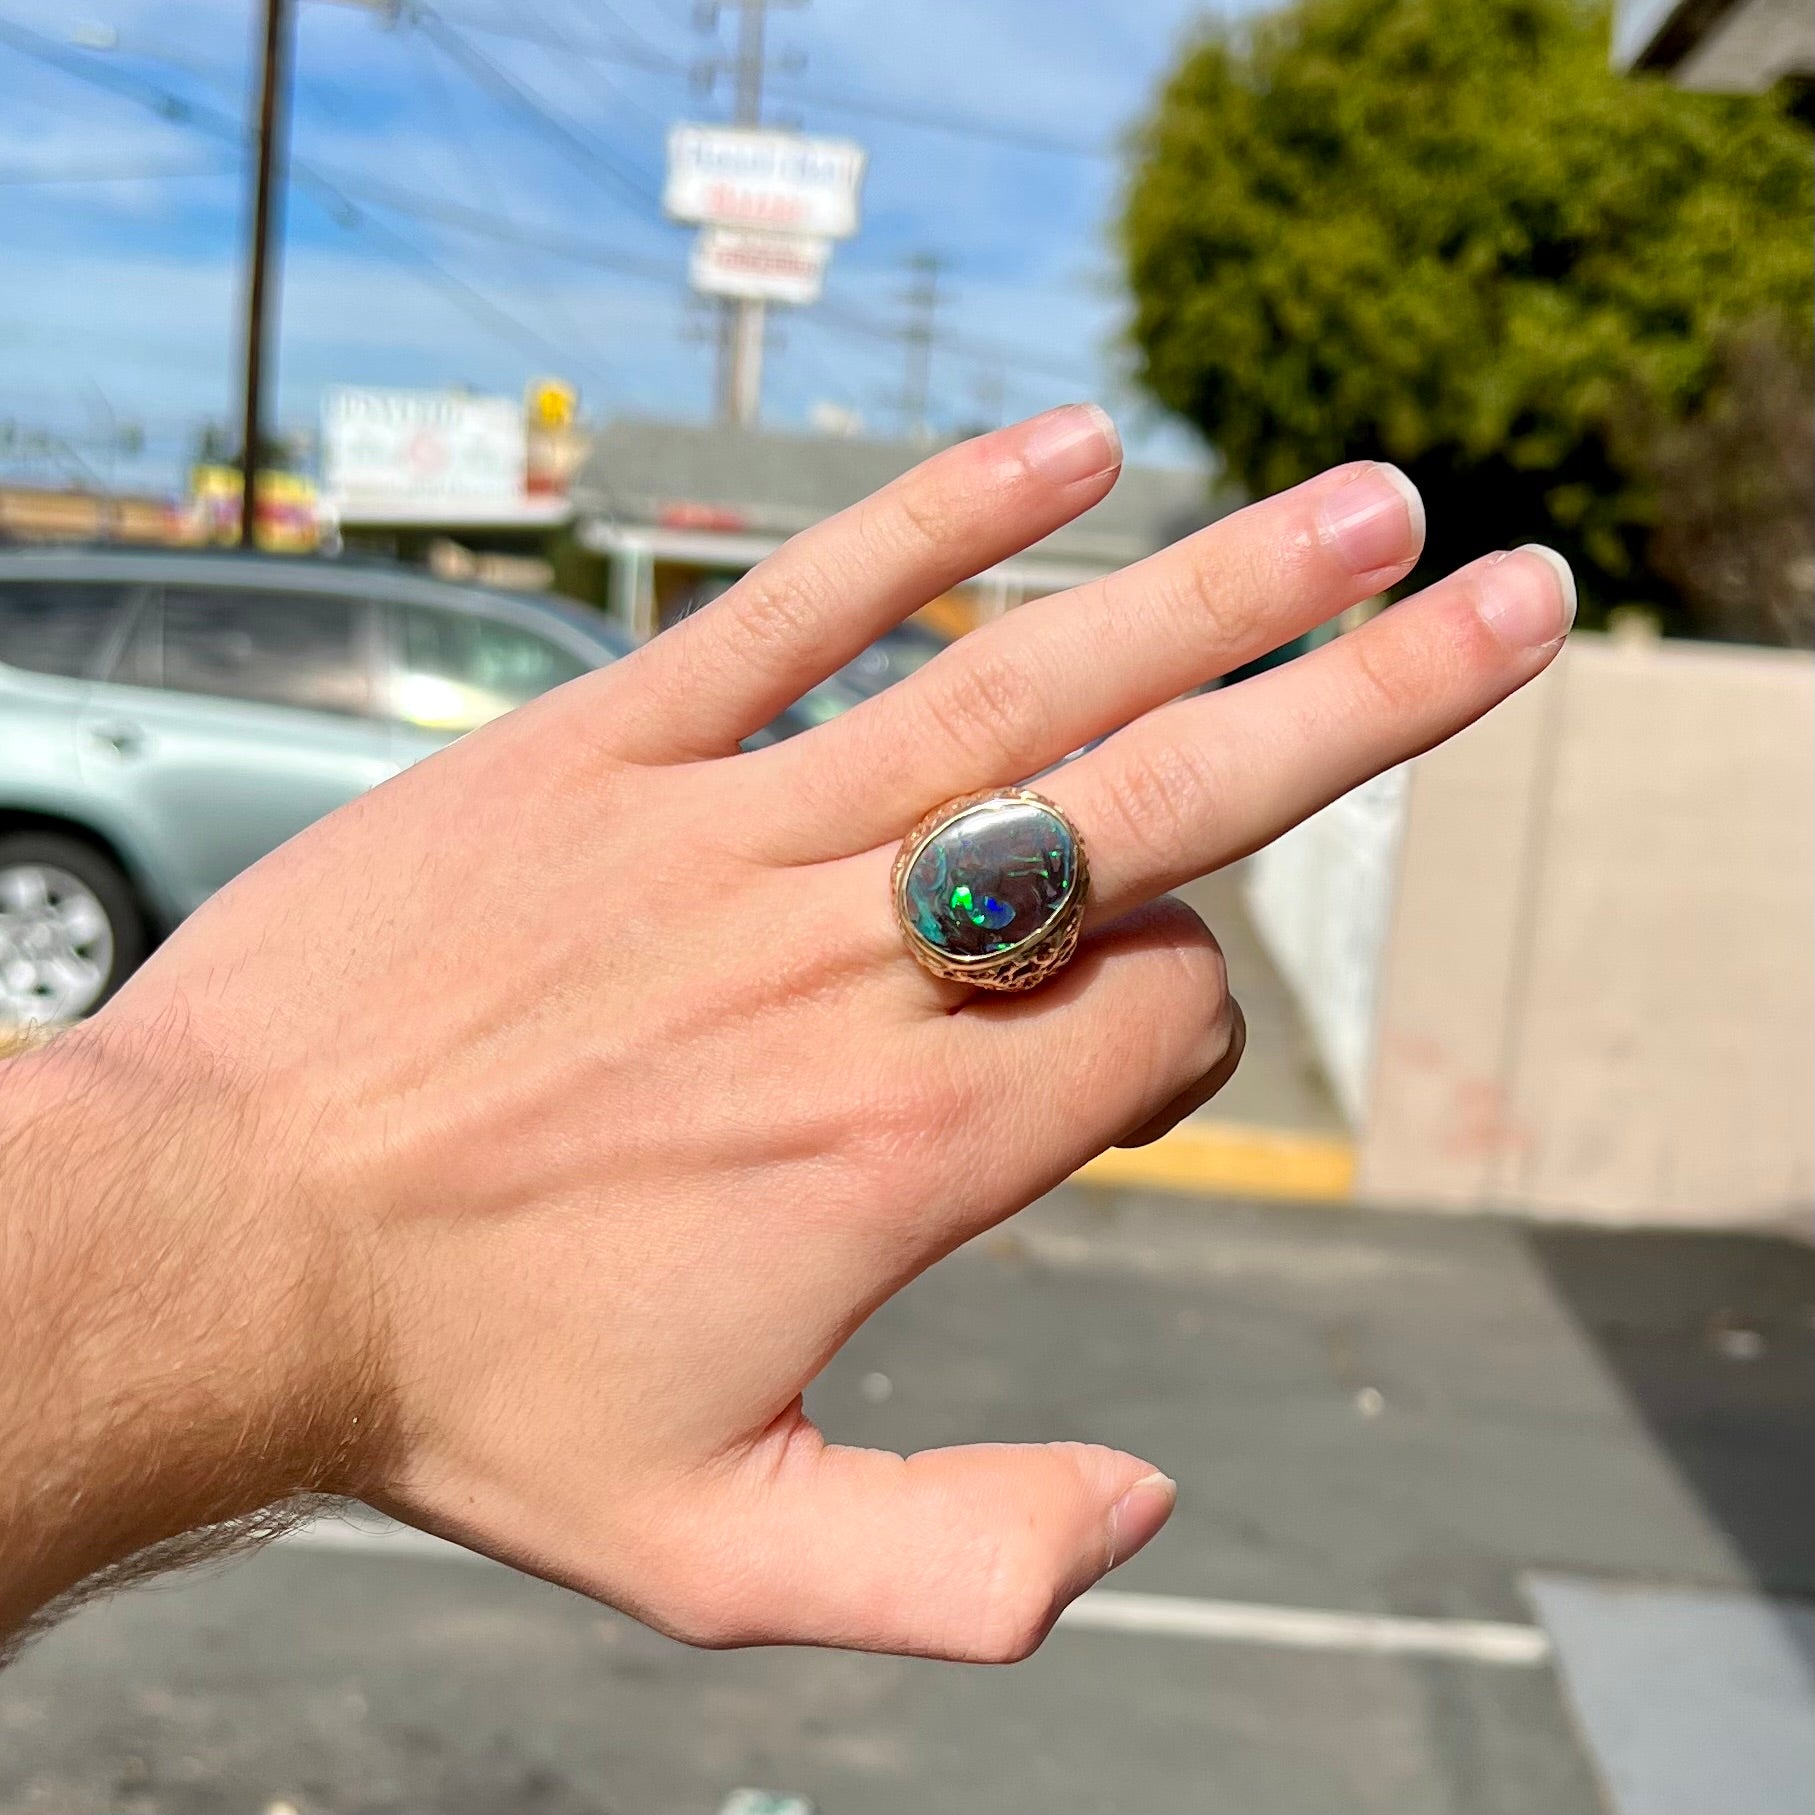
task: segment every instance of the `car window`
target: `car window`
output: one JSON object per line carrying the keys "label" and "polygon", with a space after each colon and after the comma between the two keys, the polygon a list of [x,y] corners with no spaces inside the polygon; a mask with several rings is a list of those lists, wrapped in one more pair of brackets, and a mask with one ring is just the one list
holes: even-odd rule
{"label": "car window", "polygon": [[111,683],[156,688],[162,686],[162,663],[159,601],[155,594],[146,600],[135,616],[130,630],[110,666],[102,677]]}
{"label": "car window", "polygon": [[[162,685],[168,690],[345,714],[362,714],[370,709],[370,681],[359,634],[365,606],[359,600],[318,594],[202,587],[169,587],[162,594]],[[137,674],[136,651],[128,651],[129,665]]]}
{"label": "car window", "polygon": [[476,614],[445,611],[418,605],[395,605],[396,661],[388,684],[390,716],[426,729],[456,732],[468,731],[589,670],[590,664],[564,647],[521,627]]}
{"label": "car window", "polygon": [[123,584],[99,582],[11,580],[0,582],[0,662],[37,673],[73,677],[90,674],[130,603],[133,589]]}

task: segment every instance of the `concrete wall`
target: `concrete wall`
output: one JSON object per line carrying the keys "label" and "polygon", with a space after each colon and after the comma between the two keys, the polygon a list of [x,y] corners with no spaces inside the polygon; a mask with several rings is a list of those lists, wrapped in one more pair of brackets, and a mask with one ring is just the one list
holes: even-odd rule
{"label": "concrete wall", "polygon": [[1380,973],[1395,894],[1397,857],[1407,793],[1408,771],[1400,767],[1341,798],[1256,854],[1245,867],[1245,894],[1251,922],[1297,1004],[1333,1093],[1351,1127],[1359,1127],[1366,1113],[1373,1057]]}
{"label": "concrete wall", "polygon": [[1546,678],[1412,769],[1391,925],[1386,937],[1359,1175],[1361,1195],[1383,1200],[1630,1220],[1807,1226],[1815,1182],[1815,663],[1794,653],[1670,643],[1621,644],[1581,635]]}

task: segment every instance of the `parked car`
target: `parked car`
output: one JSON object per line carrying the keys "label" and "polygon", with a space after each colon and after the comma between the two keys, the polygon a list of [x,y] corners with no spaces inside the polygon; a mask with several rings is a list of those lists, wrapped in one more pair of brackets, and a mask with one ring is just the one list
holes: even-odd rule
{"label": "parked car", "polygon": [[745,742],[748,749],[770,745],[831,720],[911,674],[948,646],[945,639],[917,625],[904,624],[884,634],[849,662],[777,715],[768,725]]}
{"label": "parked car", "polygon": [[626,652],[628,643],[600,617],[562,601],[449,585],[389,564],[205,552],[61,549],[0,552],[0,1021],[69,1021],[97,1007],[121,984],[161,936],[233,876],[311,822],[475,726]]}

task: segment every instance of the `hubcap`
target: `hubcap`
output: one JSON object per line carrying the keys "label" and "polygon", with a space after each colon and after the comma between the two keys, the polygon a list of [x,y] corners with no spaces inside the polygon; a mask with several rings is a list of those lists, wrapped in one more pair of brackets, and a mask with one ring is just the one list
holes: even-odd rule
{"label": "hubcap", "polygon": [[114,954],[112,928],[100,900],[78,877],[51,864],[15,863],[0,869],[0,1022],[53,1024],[78,1018],[96,1005],[112,970]]}

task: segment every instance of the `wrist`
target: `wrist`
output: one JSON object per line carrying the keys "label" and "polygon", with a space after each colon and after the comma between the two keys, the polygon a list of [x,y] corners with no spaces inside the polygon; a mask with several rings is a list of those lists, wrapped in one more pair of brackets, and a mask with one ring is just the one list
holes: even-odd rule
{"label": "wrist", "polygon": [[377,1337],[356,1290],[346,1234],[310,1200],[254,1092],[183,1039],[107,1015],[0,1065],[0,1521],[0,1634],[87,1576],[188,1531],[220,1525],[297,1494],[360,1491],[382,1425],[372,1363]]}

